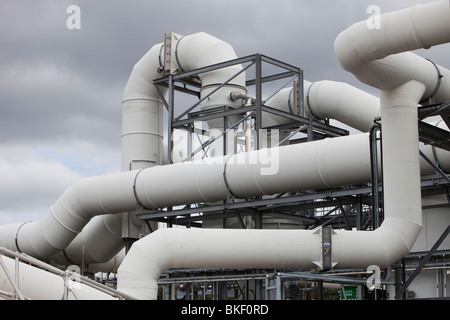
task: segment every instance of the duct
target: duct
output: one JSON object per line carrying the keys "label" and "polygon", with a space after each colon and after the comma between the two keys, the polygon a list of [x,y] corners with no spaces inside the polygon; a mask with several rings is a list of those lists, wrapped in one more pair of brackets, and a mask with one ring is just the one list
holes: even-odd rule
{"label": "duct", "polygon": [[374,118],[379,116],[380,103],[378,98],[370,94],[348,84],[340,82],[323,80],[305,85],[305,104],[311,111],[316,118],[321,119],[329,118],[334,119],[343,123],[362,132],[368,132],[373,124]]}
{"label": "duct", "polygon": [[[370,163],[367,135],[345,136],[341,139],[326,139],[306,144],[280,147],[224,156],[160,167],[141,171],[136,179],[136,195],[141,205],[146,208],[160,208],[183,204],[201,202],[212,202],[226,199],[228,188],[233,195],[244,198],[251,195],[271,194],[307,188],[326,187],[342,185],[348,182],[360,183],[370,181]],[[333,171],[341,167],[342,174],[337,177]],[[343,150],[339,156],[330,157],[339,149]],[[347,171],[347,166],[351,166],[351,172]],[[354,148],[355,144],[361,147]],[[170,191],[165,186],[170,186]]]}
{"label": "duct", "polygon": [[[126,251],[123,245],[122,239],[120,239],[120,245],[117,250],[119,250],[117,254],[110,258],[111,251],[101,249],[103,249],[102,243],[105,242],[105,246],[108,248],[112,246],[108,244],[108,240],[104,241],[101,241],[97,251],[101,252],[96,256],[86,250],[83,251],[83,247],[81,246],[82,253],[74,252],[76,253],[67,254],[59,253],[48,259],[47,263],[63,270],[67,268],[67,265],[74,265],[83,266],[84,271],[94,274],[99,272],[106,273],[117,273],[117,269],[125,257]],[[94,262],[101,260],[98,258],[103,256],[107,256],[101,259],[102,262]],[[71,257],[75,257],[75,262],[70,260]],[[110,216],[116,216],[120,217],[120,215],[107,215]]]}
{"label": "duct", "polygon": [[[219,107],[226,106],[233,108],[237,108],[242,107],[242,102],[237,99],[233,99],[231,95],[235,95],[245,96],[247,92],[245,86],[245,74],[241,65],[235,65],[200,74],[198,76],[202,85],[200,92],[200,106],[202,110],[207,110]],[[226,61],[236,59],[237,55],[231,45],[206,33],[202,32],[183,37],[176,42],[176,61],[179,71],[184,71],[193,70]],[[207,120],[210,137],[218,137],[210,146],[210,156],[219,156],[225,154],[222,132],[224,131],[224,123],[222,118]],[[234,139],[226,139],[227,143],[227,153],[233,153],[236,148]],[[230,127],[241,119],[241,115],[237,114],[228,117],[228,122],[227,126]]]}
{"label": "duct", "polygon": [[104,273],[112,273],[115,275],[117,272],[117,268],[119,267],[123,260],[126,254],[126,251],[124,247],[123,249],[119,251],[117,255],[116,255],[111,259],[105,262],[97,263],[92,263],[87,266],[87,271],[91,273],[103,272]]}
{"label": "duct", "polygon": [[[430,47],[439,44],[450,42],[450,10],[449,1],[443,0],[385,14],[380,16],[381,29],[368,29],[365,21],[358,22],[342,32],[337,37],[335,43],[335,52],[341,66],[362,82],[382,90],[391,90],[411,80],[416,80],[426,85],[426,90],[421,100],[424,101],[434,94],[436,103],[441,103],[450,100],[450,74],[449,70],[417,55],[407,51]],[[403,70],[399,74],[398,70]]]}
{"label": "duct", "polygon": [[64,265],[68,262],[75,265],[87,264],[91,265],[105,263],[122,250],[124,246],[122,238],[122,216],[119,214],[107,214],[102,216],[96,217],[85,226],[82,231],[64,250],[59,252],[49,259],[53,265]]}
{"label": "duct", "polygon": [[[366,92],[345,83],[326,80],[311,82],[304,80],[304,97],[306,109],[305,114],[309,109],[317,119],[331,118],[336,120],[362,132],[368,132],[373,124],[374,118],[380,116],[380,102],[378,98]],[[424,144],[420,141],[419,146],[421,151],[430,159],[446,172],[450,172],[450,163],[445,159],[448,159],[448,151],[428,145]],[[291,101],[293,100],[292,88],[284,88],[266,102],[267,105],[281,110],[289,113],[292,107]],[[263,126],[273,126],[283,124],[286,119],[268,113],[264,113],[263,118]],[[440,116],[422,120],[443,129],[448,129]],[[426,166],[425,161],[422,157],[421,160],[422,176],[424,176]],[[443,97],[439,100],[446,100],[445,93],[437,92]],[[440,67],[444,72],[447,69]]]}
{"label": "duct", "polygon": [[[331,267],[348,268],[364,268],[373,263],[383,268],[401,258],[409,252],[421,229],[420,163],[419,158],[417,117],[417,103],[433,94],[440,95],[436,88],[436,77],[433,85],[424,77],[425,71],[421,69],[424,64],[403,64],[418,59],[410,54],[389,55],[409,50],[450,42],[448,1],[441,2],[383,15],[382,30],[370,38],[360,22],[356,28],[349,28],[338,36],[335,45],[337,56],[344,69],[353,72],[358,79],[381,90],[381,115],[383,126],[383,163],[385,206],[385,219],[380,227],[373,232],[332,230],[331,242],[332,254]],[[156,299],[156,283],[162,271],[169,268],[212,267],[249,268],[291,268],[298,269],[311,268],[313,263],[320,269],[324,267],[321,261],[317,261],[323,251],[322,242],[309,230],[292,231],[299,239],[285,239],[286,231],[257,230],[240,234],[229,230],[220,233],[203,230],[188,229],[181,232],[174,230],[155,233],[135,243],[119,269],[118,288],[138,298]],[[289,176],[284,176],[281,159],[276,174],[261,178],[271,183],[259,183],[260,175],[254,170],[241,177],[244,183],[249,175],[256,181],[255,186],[263,193],[282,180],[281,190],[292,181]],[[442,24],[423,24],[433,26],[432,30],[422,28],[420,23],[428,19],[447,21]],[[228,172],[224,170],[227,186],[234,195],[245,191],[247,187],[237,190],[230,184]],[[216,175],[211,175],[211,186],[221,180]],[[322,177],[321,167],[317,165],[312,172]],[[203,182],[202,174],[191,176]],[[300,242],[308,245],[300,248],[294,246]],[[147,198],[149,203],[160,200]],[[411,65],[418,68],[417,72],[412,71]],[[377,41],[381,34],[384,41]],[[341,137],[332,141],[344,141]],[[209,166],[205,171],[212,173]],[[297,160],[295,154],[289,156]],[[278,242],[279,237],[283,239],[282,243]],[[250,158],[251,153],[243,156]],[[239,239],[236,243],[231,239]],[[197,190],[201,196],[202,190]]]}
{"label": "duct", "polygon": [[[311,112],[315,118],[320,119],[330,118],[341,122],[351,127],[363,132],[368,132],[373,123],[374,118],[379,116],[379,99],[372,95],[359,89],[345,83],[325,80],[314,82],[305,81],[303,86],[304,92],[305,117],[309,117],[308,113]],[[283,111],[291,113],[293,97],[292,88],[284,88],[266,102],[266,105],[278,108]],[[285,123],[287,119],[264,112],[263,123],[263,127],[279,125]]]}
{"label": "duct", "polygon": [[[366,267],[373,264],[383,268],[396,261],[409,253],[421,229],[421,221],[422,217],[421,206],[420,169],[418,142],[417,111],[416,107],[425,90],[425,85],[415,81],[411,81],[393,90],[381,92],[381,108],[383,143],[383,186],[385,219],[380,227],[374,231],[366,233],[362,232],[347,232],[337,229],[333,238],[333,254],[336,259],[334,262],[341,268],[354,267]],[[359,254],[349,254],[350,250]]]}
{"label": "duct", "polygon": [[[0,230],[0,245],[12,250],[26,253],[37,258],[48,258],[67,247],[81,231],[90,219],[98,215],[114,214],[133,210],[136,206],[134,198],[133,186],[136,170],[83,179],[66,190],[51,207],[48,213],[40,221],[5,225]],[[103,238],[102,242],[109,238]]]}
{"label": "duct", "polygon": [[131,73],[123,94],[122,131],[122,171],[147,167],[162,163],[163,157],[163,106],[162,101],[152,81],[158,77],[158,69],[161,67],[160,62],[160,51],[163,44],[156,44],[135,64]]}
{"label": "duct", "polygon": [[[183,37],[176,43],[176,61],[181,72],[192,70],[230,60],[236,59],[237,57],[231,45],[204,32],[200,32],[187,36]],[[234,77],[238,73],[242,70],[242,66],[238,65],[228,67],[200,74],[199,76],[202,86],[202,91],[212,86],[215,87],[220,85],[228,79],[234,78],[228,82],[228,85],[245,91],[245,74],[242,73]],[[224,96],[228,99],[229,94]]]}
{"label": "duct", "polygon": [[121,291],[140,299],[157,299],[157,282],[162,272],[171,268],[193,268],[197,267],[202,268],[278,268],[307,269],[318,268],[313,262],[307,260],[299,259],[299,256],[307,256],[319,261],[321,260],[321,238],[319,230],[300,232],[293,230],[217,229],[160,229],[148,236],[134,243],[118,270],[118,285]]}

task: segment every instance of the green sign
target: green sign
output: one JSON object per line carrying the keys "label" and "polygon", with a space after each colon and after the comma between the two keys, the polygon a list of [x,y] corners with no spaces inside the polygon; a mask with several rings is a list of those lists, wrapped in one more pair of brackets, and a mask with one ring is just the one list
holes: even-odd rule
{"label": "green sign", "polygon": [[341,300],[358,300],[358,286],[341,286],[340,297]]}

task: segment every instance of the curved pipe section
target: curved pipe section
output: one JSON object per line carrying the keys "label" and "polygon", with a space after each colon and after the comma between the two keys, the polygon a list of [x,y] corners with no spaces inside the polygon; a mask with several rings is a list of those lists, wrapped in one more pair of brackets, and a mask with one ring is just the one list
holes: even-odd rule
{"label": "curved pipe section", "polygon": [[[180,70],[185,71],[193,70],[238,58],[234,50],[230,44],[203,32],[199,32],[188,36],[182,37],[176,44],[176,61]],[[208,110],[216,107],[227,106],[234,108],[238,108],[242,106],[242,102],[238,100],[234,100],[229,96],[232,94],[240,94],[245,96],[246,92],[246,77],[241,65],[234,65],[228,67],[199,74],[198,76],[202,85],[200,92],[200,97],[203,101],[199,104],[202,110]],[[210,149],[213,156],[225,155],[223,137],[221,134],[224,129],[224,123],[222,118],[215,118],[207,121],[208,124],[210,137],[219,137],[211,144]],[[237,114],[228,117],[228,127],[230,127],[241,119],[241,115]],[[228,153],[235,149],[233,140],[229,139],[227,142]],[[228,83],[219,89],[218,87],[224,83],[228,80]]]}
{"label": "curved pipe section", "polygon": [[52,206],[47,214],[39,221],[22,224],[12,224],[4,226],[0,229],[0,245],[16,251],[22,252],[37,258],[48,258],[67,247],[82,230],[87,223],[95,216],[130,211],[136,207],[133,190],[135,171],[124,172],[83,179],[66,190]]}
{"label": "curved pipe section", "polygon": [[[383,145],[383,179],[384,208],[385,218],[381,226],[373,232],[346,232],[338,229],[333,239],[334,248],[333,255],[336,259],[335,263],[341,268],[351,267],[366,267],[372,264],[385,267],[408,254],[420,232],[422,223],[419,150],[418,145],[418,131],[416,107],[425,90],[425,85],[415,81],[411,81],[391,91],[382,91],[381,98],[381,106]],[[348,254],[353,251],[358,254]]]}
{"label": "curved pipe section", "polygon": [[[238,58],[235,52],[230,44],[203,32],[199,32],[188,36],[182,37],[176,45],[176,60],[181,71],[189,71]],[[243,69],[241,65],[236,65],[204,73],[199,75],[203,90],[211,86],[219,86],[227,80],[234,77],[228,84],[245,90],[245,74],[242,73],[235,77],[233,76]],[[228,104],[231,101],[227,100]]]}
{"label": "curved pipe section", "polygon": [[124,292],[139,299],[148,299],[153,300],[157,299],[158,280],[162,272],[171,268],[291,268],[295,270],[318,268],[312,261],[299,258],[299,256],[308,256],[319,263],[320,257],[321,238],[319,230],[300,232],[292,230],[258,230],[228,229],[175,229],[160,229],[148,236],[134,243],[128,254],[119,268],[118,279],[118,286]]}
{"label": "curved pipe section", "polygon": [[50,260],[53,265],[62,265],[70,264],[81,265],[83,262],[88,263],[90,268],[93,264],[102,263],[109,261],[124,248],[124,243],[122,239],[122,215],[118,214],[107,214],[95,218],[84,227],[81,233],[77,235],[73,241],[62,251],[51,257]]}
{"label": "curved pipe section", "polygon": [[334,46],[336,55],[342,68],[354,74],[354,76],[362,82],[382,90],[392,90],[411,80],[415,80],[427,85],[422,100],[429,98],[431,94],[435,92],[438,82],[438,68],[442,76],[439,89],[435,96],[436,104],[450,100],[450,71],[409,51],[446,43],[450,41],[450,5],[448,0],[444,0],[416,6],[406,9],[380,15],[381,29],[368,29],[365,21],[356,23],[338,35]]}

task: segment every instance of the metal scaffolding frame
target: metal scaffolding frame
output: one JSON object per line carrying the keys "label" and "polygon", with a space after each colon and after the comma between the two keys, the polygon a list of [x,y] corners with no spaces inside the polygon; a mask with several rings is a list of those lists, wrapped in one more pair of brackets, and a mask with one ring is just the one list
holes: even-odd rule
{"label": "metal scaffolding frame", "polygon": [[[303,70],[260,54],[256,54],[182,73],[167,75],[153,81],[168,112],[168,154],[172,155],[172,137],[174,130],[181,129],[191,133],[203,135],[208,131],[194,127],[194,123],[223,117],[224,127],[222,135],[249,119],[253,121],[253,128],[256,132],[257,150],[261,145],[260,129],[291,129],[294,133],[301,132],[307,137],[299,139],[291,139],[293,135],[287,138],[292,143],[300,143],[332,136],[348,135],[349,131],[316,120],[312,114],[304,118],[303,91]],[[383,221],[383,199],[382,194],[383,184],[376,173],[383,168],[378,162],[377,147],[380,143],[382,126],[378,119],[374,119],[374,124],[370,132],[370,137],[372,168],[372,182],[367,184],[347,186],[343,188],[302,191],[275,195],[271,198],[253,197],[238,199],[231,197],[219,204],[195,203],[176,208],[164,208],[153,210],[140,209],[138,218],[147,222],[154,221],[166,223],[170,227],[174,225],[182,225],[188,227],[201,227],[203,222],[209,219],[223,219],[223,228],[227,228],[227,219],[235,218],[241,228],[247,228],[245,218],[251,216],[255,222],[253,228],[262,228],[262,217],[281,218],[302,223],[304,228],[312,229],[318,226],[364,230],[375,230]],[[222,298],[226,297],[226,283],[242,281],[254,281],[254,299],[282,298],[281,284],[285,281],[296,279],[317,283],[319,288],[326,282],[363,285],[370,274],[363,270],[354,270],[336,275],[336,271],[331,270],[320,273],[303,272],[284,270],[205,270],[170,270],[164,273],[159,283],[164,290],[163,298],[174,298],[171,286],[183,283],[200,283],[197,287],[206,290],[205,283],[223,283],[212,291],[212,299]],[[247,87],[255,86],[255,96],[252,104],[235,109],[225,105],[205,111],[195,110],[207,96],[200,99],[200,83],[197,78],[199,74],[235,65],[243,64],[242,70],[212,91],[211,95],[241,73],[253,67],[255,78],[245,82]],[[419,140],[436,148],[442,148],[450,151],[450,132],[427,124],[422,120],[433,115],[440,115],[447,125],[450,125],[450,102],[440,104],[432,104],[418,108]],[[266,106],[263,97],[262,85],[269,82],[288,78],[292,80],[295,91],[295,107],[288,113]],[[383,271],[382,285],[395,284],[398,299],[405,298],[405,292],[414,277],[406,280],[405,275],[407,256],[397,264]],[[445,194],[450,201],[449,188],[450,178],[421,152],[422,157],[436,169],[436,176],[430,179],[422,180],[422,192],[428,194]],[[199,101],[183,110],[179,115],[175,114],[175,91],[199,97]],[[267,128],[262,126],[262,115],[264,111],[289,119],[288,124]],[[263,64],[269,64],[283,71],[263,76],[262,69]],[[428,252],[427,258],[417,267],[419,271],[425,268],[432,257],[437,254],[437,247]],[[189,146],[190,156],[206,149],[214,138],[201,144],[195,151]],[[228,117],[237,114],[243,115],[239,122],[229,125]],[[237,290],[246,298],[243,288],[238,285]],[[168,89],[166,98],[163,88]],[[441,236],[447,237],[448,231]]]}
{"label": "metal scaffolding frame", "polygon": [[[182,129],[188,132],[194,132],[193,123],[220,118],[224,118],[224,134],[228,127],[228,117],[232,115],[251,113],[254,120],[257,143],[257,150],[263,146],[259,134],[260,130],[265,129],[296,128],[306,125],[305,129],[308,135],[308,139],[313,139],[315,134],[321,137],[330,136],[347,135],[349,131],[316,121],[311,117],[304,117],[303,80],[303,70],[288,64],[261,54],[254,54],[248,56],[200,68],[190,71],[162,77],[153,81],[168,112],[168,156],[172,154],[173,147],[172,138],[174,129]],[[250,69],[254,68],[255,78],[246,81],[246,88],[253,87],[255,91],[254,104],[235,109],[225,105],[208,111],[195,111],[200,104],[210,96],[226,85],[241,73]],[[291,79],[288,83],[293,82],[295,102],[291,112],[285,112],[265,105],[263,98],[263,84],[287,78]],[[200,91],[201,85],[198,80],[198,75],[204,73],[232,66],[243,65],[242,69],[207,95],[200,99]],[[199,98],[197,102],[183,110],[179,115],[175,114],[175,91],[195,96]],[[276,126],[264,129],[262,122],[262,114],[266,112],[289,119],[291,123],[281,126]],[[263,65],[268,65],[283,70],[279,72],[274,72],[268,75],[263,75]],[[167,88],[167,98],[164,92],[163,88]]]}

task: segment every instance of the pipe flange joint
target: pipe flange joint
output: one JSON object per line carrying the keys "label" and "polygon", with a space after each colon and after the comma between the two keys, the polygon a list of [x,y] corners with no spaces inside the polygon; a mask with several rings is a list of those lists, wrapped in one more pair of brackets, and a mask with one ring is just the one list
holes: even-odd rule
{"label": "pipe flange joint", "polygon": [[[432,63],[435,68],[437,72],[437,82],[435,87],[433,91],[428,98],[427,98],[430,103],[434,103],[434,98],[438,91],[439,91],[441,83],[441,78],[442,80],[443,76],[439,68],[432,60],[428,59],[425,60],[427,60],[431,63]],[[420,102],[424,102],[426,101],[424,98],[424,100]]]}
{"label": "pipe flange joint", "polygon": [[230,155],[229,155],[225,161],[223,171],[223,176],[224,182],[228,192],[234,197],[236,198],[236,196],[232,191],[229,185],[226,174],[227,166],[229,160],[233,155],[234,154]]}
{"label": "pipe flange joint", "polygon": [[150,209],[145,207],[139,199],[137,194],[136,185],[137,179],[140,173],[145,169],[148,169],[146,168],[142,168],[136,173],[133,184],[133,193],[136,200],[137,208],[138,206],[137,210],[138,212],[143,209],[150,210],[152,209]]}
{"label": "pipe flange joint", "polygon": [[323,225],[321,229],[322,237],[322,269],[324,270],[328,270],[332,269],[332,240],[331,242],[332,228],[330,227],[323,227]]}
{"label": "pipe flange joint", "polygon": [[18,242],[18,236],[20,229],[27,223],[31,221],[26,221],[28,222],[24,222],[17,228],[14,240],[15,245],[18,252],[22,253],[22,251],[20,249]]}

